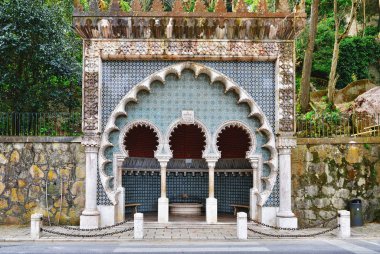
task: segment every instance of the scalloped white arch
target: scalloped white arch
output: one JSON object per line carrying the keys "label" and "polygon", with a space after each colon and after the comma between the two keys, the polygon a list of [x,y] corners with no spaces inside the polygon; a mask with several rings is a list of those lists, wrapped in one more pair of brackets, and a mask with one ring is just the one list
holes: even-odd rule
{"label": "scalloped white arch", "polygon": [[141,126],[148,127],[153,130],[153,131],[158,139],[158,144],[155,150],[154,151],[155,153],[158,149],[160,144],[162,144],[163,138],[161,132],[158,127],[148,120],[135,120],[125,125],[121,131],[119,137],[119,146],[121,151],[124,156],[128,157],[128,153],[126,149],[125,150],[124,141],[125,135],[131,130],[136,127]]}
{"label": "scalloped white arch", "polygon": [[217,146],[217,142],[220,135],[226,128],[233,127],[238,127],[244,130],[248,135],[250,139],[250,145],[248,150],[246,153],[246,158],[249,158],[255,154],[256,148],[256,136],[251,128],[245,123],[241,121],[237,120],[230,120],[221,124],[215,132],[213,138],[213,143],[218,149],[216,150],[220,153],[219,147]]}
{"label": "scalloped white arch", "polygon": [[[114,145],[109,142],[109,136],[111,132],[120,130],[115,123],[118,116],[127,116],[126,108],[126,104],[131,101],[138,102],[137,95],[139,91],[144,90],[150,92],[150,85],[155,81],[159,81],[165,84],[166,75],[173,74],[181,77],[183,70],[188,69],[193,70],[196,78],[201,74],[205,74],[209,76],[211,85],[216,82],[221,82],[225,88],[225,93],[232,90],[239,95],[238,104],[247,103],[251,109],[248,117],[254,117],[258,119],[260,123],[258,130],[266,136],[269,141],[261,147],[269,150],[271,155],[269,160],[264,162],[270,169],[270,173],[268,177],[260,178],[266,182],[266,188],[259,195],[259,205],[263,206],[272,191],[278,172],[278,156],[275,144],[275,136],[265,115],[250,95],[243,89],[226,76],[215,70],[198,63],[190,62],[181,62],[160,70],[149,76],[132,88],[122,99],[116,107],[109,118],[105,127],[101,140],[99,154],[99,173],[102,184],[108,197],[113,204],[117,204],[116,197],[116,192],[109,187],[109,182],[113,177],[106,174],[105,169],[105,165],[112,162],[105,157],[105,150]],[[208,147],[211,150],[217,151],[216,146],[212,145]]]}
{"label": "scalloped white arch", "polygon": [[[201,122],[200,120],[196,119],[194,119],[194,123],[190,123],[202,128],[201,129],[204,135],[206,144],[204,149],[202,152],[202,157],[205,158],[210,151],[210,148],[212,144],[212,141],[210,132],[206,125]],[[184,124],[190,124],[186,122],[181,118],[172,122],[169,126],[166,133],[165,138],[165,144],[169,144],[171,135],[173,132],[179,125]]]}

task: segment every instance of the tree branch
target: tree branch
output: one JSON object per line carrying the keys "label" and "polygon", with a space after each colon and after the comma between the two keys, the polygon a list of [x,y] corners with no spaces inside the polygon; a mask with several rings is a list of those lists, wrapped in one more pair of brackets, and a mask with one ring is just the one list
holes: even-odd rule
{"label": "tree branch", "polygon": [[[339,42],[345,38],[346,37],[347,37],[349,30],[350,30],[354,20],[355,20],[357,12],[357,7],[358,3],[357,0],[352,0],[352,4],[350,16],[349,22],[345,29],[345,31],[339,36],[338,41]],[[334,11],[335,13],[335,8],[336,0],[334,0]]]}

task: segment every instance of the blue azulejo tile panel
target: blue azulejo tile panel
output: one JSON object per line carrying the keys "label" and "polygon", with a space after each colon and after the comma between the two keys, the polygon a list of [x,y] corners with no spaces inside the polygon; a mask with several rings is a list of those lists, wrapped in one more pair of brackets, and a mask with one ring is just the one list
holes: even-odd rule
{"label": "blue azulejo tile panel", "polygon": [[[218,61],[198,61],[203,64],[220,72],[231,79],[248,92],[262,109],[273,127],[275,122],[275,62],[248,62],[230,61],[226,62]],[[111,61],[113,62],[103,61],[102,86],[102,125],[104,127],[111,113],[123,97],[137,84],[153,73],[171,65],[178,63],[178,61]]]}
{"label": "blue azulejo tile panel", "polygon": [[229,205],[234,204],[249,205],[249,198],[250,188],[252,188],[252,175],[244,175],[234,174],[234,176],[230,173],[226,175],[224,174],[220,174],[215,176],[215,197],[218,203],[218,213],[233,213],[233,208]]}
{"label": "blue azulejo tile panel", "polygon": [[[138,209],[139,212],[148,212],[157,211],[157,207],[158,199],[160,196],[160,176],[157,172],[152,174],[148,173],[146,174],[124,174],[122,178],[122,185],[125,189],[125,203],[140,203],[141,205]],[[129,210],[125,212],[130,212]]]}
{"label": "blue azulejo tile panel", "polygon": [[176,202],[185,203],[201,203],[205,205],[205,201],[208,196],[208,174],[206,173],[200,174],[202,173],[180,173],[176,174],[174,173],[170,173],[167,179],[167,194],[170,203],[178,203]]}

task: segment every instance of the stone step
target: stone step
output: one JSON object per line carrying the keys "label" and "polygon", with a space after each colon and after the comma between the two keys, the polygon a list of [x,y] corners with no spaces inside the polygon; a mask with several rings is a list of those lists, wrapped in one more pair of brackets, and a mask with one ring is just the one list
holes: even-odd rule
{"label": "stone step", "polygon": [[222,228],[228,229],[234,227],[236,227],[236,223],[226,223],[208,224],[204,222],[176,222],[166,223],[148,222],[144,222],[144,228],[155,228],[160,229],[158,228],[167,229],[224,229]]}

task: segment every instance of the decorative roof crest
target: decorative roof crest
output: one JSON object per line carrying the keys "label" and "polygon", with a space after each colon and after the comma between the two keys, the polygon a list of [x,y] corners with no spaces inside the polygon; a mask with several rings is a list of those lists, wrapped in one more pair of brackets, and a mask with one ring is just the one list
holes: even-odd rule
{"label": "decorative roof crest", "polygon": [[118,0],[112,0],[110,4],[110,11],[113,12],[119,12],[121,10],[120,5],[120,1]]}
{"label": "decorative roof crest", "polygon": [[247,12],[247,7],[244,1],[245,0],[238,0],[234,8],[234,12],[239,13],[243,13]]}
{"label": "decorative roof crest", "polygon": [[150,11],[155,12],[163,12],[164,10],[163,4],[161,0],[153,0],[152,6]]}
{"label": "decorative roof crest", "polygon": [[220,13],[226,13],[227,11],[227,10],[224,0],[217,0],[216,4],[215,5],[215,11],[213,12]]}
{"label": "decorative roof crest", "polygon": [[142,10],[142,8],[139,0],[133,0],[132,5],[132,11],[137,12],[141,12]]}
{"label": "decorative roof crest", "polygon": [[258,13],[263,14],[264,14],[268,12],[267,4],[266,0],[260,0],[258,4],[258,9],[257,7]]}
{"label": "decorative roof crest", "polygon": [[92,0],[90,3],[89,7],[90,11],[94,12],[98,12],[100,11],[99,7],[98,2],[97,0]]}
{"label": "decorative roof crest", "polygon": [[203,13],[203,12],[207,12],[207,9],[203,1],[201,0],[196,0],[194,10],[194,12]]}
{"label": "decorative roof crest", "polygon": [[177,13],[181,13],[183,12],[183,8],[182,1],[180,0],[175,0],[173,4],[172,11],[172,12]]}

